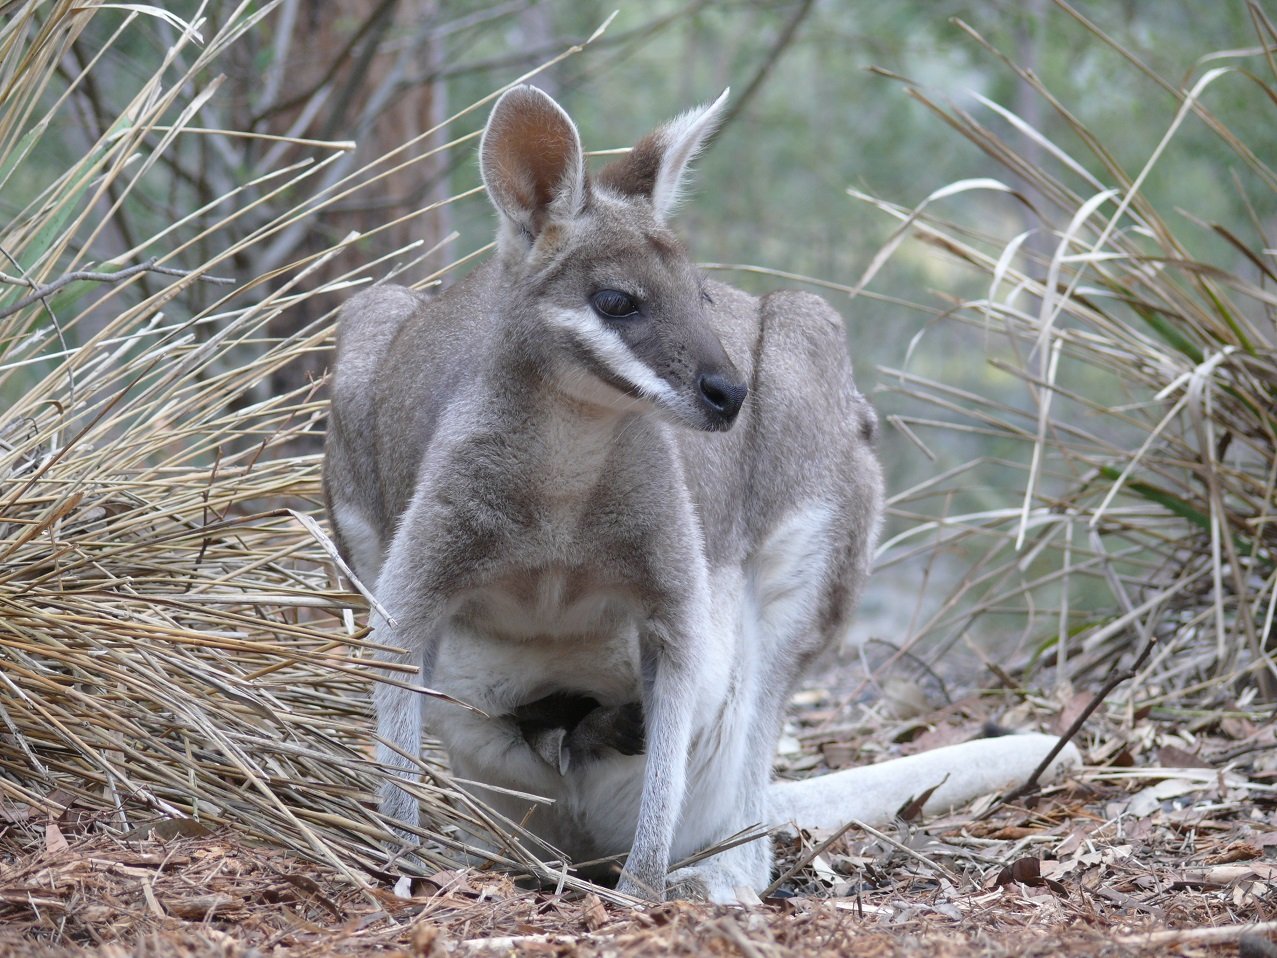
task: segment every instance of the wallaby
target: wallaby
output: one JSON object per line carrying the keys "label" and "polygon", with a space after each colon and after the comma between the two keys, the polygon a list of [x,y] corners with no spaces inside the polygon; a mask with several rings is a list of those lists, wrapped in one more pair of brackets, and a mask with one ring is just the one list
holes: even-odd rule
{"label": "wallaby", "polygon": [[[744,829],[790,819],[813,826],[889,818],[906,800],[949,778],[932,803],[956,803],[1028,773],[1054,740],[1039,734],[982,741],[797,784],[768,786],[786,704],[811,659],[843,634],[868,571],[882,506],[874,411],[854,384],[846,336],[839,314],[815,295],[788,291],[757,298],[704,276],[667,225],[686,169],[720,120],[727,94],[647,135],[623,158],[590,176],[575,124],[550,97],[526,85],[507,91],[494,106],[480,145],[481,173],[500,220],[495,256],[435,299],[395,286],[377,286],[352,298],[341,314],[324,473],[330,518],[341,553],[387,611],[371,621],[386,662],[417,666],[422,684],[475,706],[472,712],[398,683],[379,683],[374,695],[382,763],[389,769],[380,804],[388,819],[416,823],[417,801],[396,783],[412,775],[424,723],[444,742],[456,777],[475,783],[485,801],[577,861],[628,852],[618,890],[651,900],[673,893],[727,901],[770,882],[770,843],[750,841],[671,874],[669,865]],[[510,790],[553,799],[532,812]]]}

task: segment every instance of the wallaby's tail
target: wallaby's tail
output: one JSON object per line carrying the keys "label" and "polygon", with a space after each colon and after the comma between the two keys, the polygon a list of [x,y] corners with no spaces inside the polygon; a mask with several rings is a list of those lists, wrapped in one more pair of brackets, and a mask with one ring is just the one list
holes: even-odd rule
{"label": "wallaby's tail", "polygon": [[[1004,791],[1025,781],[1059,739],[1055,736],[1034,733],[975,740],[872,765],[841,771],[800,781],[773,784],[768,792],[770,824],[794,823],[805,828],[837,829],[853,818],[873,826],[890,822],[905,804],[937,785],[923,809],[929,813],[944,812],[986,794]],[[1069,742],[1041,779],[1048,782],[1082,763],[1078,749]]]}

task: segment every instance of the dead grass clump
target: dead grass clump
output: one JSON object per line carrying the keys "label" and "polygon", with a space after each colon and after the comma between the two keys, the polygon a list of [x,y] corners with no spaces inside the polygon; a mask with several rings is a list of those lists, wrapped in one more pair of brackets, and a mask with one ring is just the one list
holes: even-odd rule
{"label": "dead grass clump", "polygon": [[[1277,201],[1277,178],[1264,148],[1277,99],[1277,29],[1258,4],[1250,4],[1257,45],[1204,57],[1181,86],[1166,80],[1064,3],[1065,14],[1127,62],[1133,76],[1112,82],[1150,83],[1168,105],[1165,136],[1144,146],[1142,166],[1128,171],[1115,158],[1133,145],[1101,141],[1033,72],[1012,62],[963,24],[963,28],[1046,101],[1064,133],[1056,141],[1002,105],[980,98],[978,116],[911,85],[907,91],[988,155],[1007,175],[946,186],[913,211],[853,192],[902,222],[858,286],[863,287],[908,236],[972,270],[985,295],[947,303],[947,316],[983,332],[992,380],[1017,382],[1019,389],[964,389],[901,368],[883,376],[912,406],[898,422],[923,445],[929,429],[979,436],[993,452],[896,496],[892,506],[912,525],[883,546],[888,563],[961,552],[970,564],[932,615],[916,622],[911,637],[930,636],[937,655],[954,643],[1009,621],[1023,626],[1020,665],[1047,661],[1071,680],[1088,683],[1133,660],[1149,642],[1157,643],[1136,681],[1151,701],[1227,688],[1225,695],[1277,692],[1277,648],[1273,628],[1277,597],[1277,265],[1264,223]],[[1177,148],[1188,124],[1205,124],[1228,150],[1242,213],[1239,222],[1202,222],[1181,209],[1160,209],[1144,192],[1151,171]],[[1001,505],[969,511],[952,507],[970,486],[1019,474],[1018,487]],[[1011,239],[989,235],[990,211],[1011,204],[1031,225]],[[980,226],[938,218],[933,209],[960,194],[977,205]],[[1224,88],[1247,104],[1228,123],[1211,110],[1211,95]]]}
{"label": "dead grass clump", "polygon": [[[9,841],[69,834],[89,820],[117,835],[144,835],[159,819],[198,831],[221,825],[344,871],[386,868],[387,825],[376,812],[367,631],[351,615],[364,601],[339,583],[326,539],[312,518],[319,497],[318,456],[296,454],[324,415],[316,384],[265,397],[255,387],[280,367],[329,346],[336,292],[412,266],[426,253],[417,243],[345,271],[343,256],[362,237],[353,234],[267,275],[233,275],[261,245],[355,191],[369,189],[402,158],[392,153],[321,189],[312,176],[353,144],[298,141],[303,158],[234,184],[183,222],[163,223],[121,257],[95,263],[95,243],[120,208],[154,190],[158,159],[189,136],[234,138],[237,131],[200,128],[201,107],[217,94],[216,58],[260,22],[274,4],[242,3],[221,22],[185,21],[147,5],[116,12],[74,3],[33,0],[9,6],[0,32],[0,326],[0,753],[0,808]],[[515,826],[492,819],[430,765],[420,790],[425,816],[421,868],[453,863],[477,837],[501,850],[487,857],[510,864],[528,863]],[[57,131],[72,128],[71,96],[105,57],[131,56],[137,90],[103,135],[59,169]],[[99,15],[107,18],[95,54],[79,74],[63,72],[70,46]],[[271,321],[306,302],[319,317],[286,336]],[[137,57],[141,26],[171,44],[153,63]],[[248,205],[275,211],[264,226],[244,233],[239,216]],[[213,282],[207,307],[191,308],[193,285]],[[195,241],[213,256],[196,261]]]}

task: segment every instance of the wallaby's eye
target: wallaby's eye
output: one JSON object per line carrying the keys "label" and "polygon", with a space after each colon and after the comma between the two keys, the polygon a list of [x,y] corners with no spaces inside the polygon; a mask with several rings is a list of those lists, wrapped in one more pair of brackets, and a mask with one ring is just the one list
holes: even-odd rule
{"label": "wallaby's eye", "polygon": [[604,289],[592,294],[590,301],[596,312],[603,317],[614,319],[622,319],[636,315],[638,311],[638,306],[632,297],[620,291],[608,289]]}

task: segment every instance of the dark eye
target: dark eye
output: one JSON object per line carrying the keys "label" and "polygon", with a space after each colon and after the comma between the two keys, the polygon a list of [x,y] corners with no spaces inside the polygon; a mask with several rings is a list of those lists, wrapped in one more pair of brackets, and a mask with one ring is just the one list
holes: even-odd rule
{"label": "dark eye", "polygon": [[590,301],[597,313],[606,318],[621,319],[633,316],[638,313],[638,307],[633,298],[626,294],[617,290],[605,289],[592,294]]}

